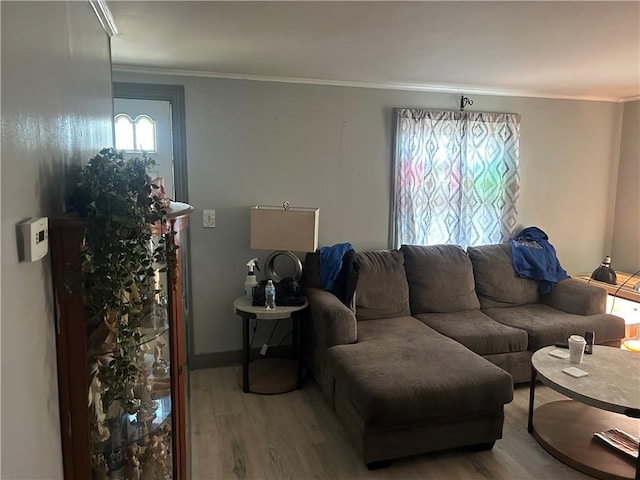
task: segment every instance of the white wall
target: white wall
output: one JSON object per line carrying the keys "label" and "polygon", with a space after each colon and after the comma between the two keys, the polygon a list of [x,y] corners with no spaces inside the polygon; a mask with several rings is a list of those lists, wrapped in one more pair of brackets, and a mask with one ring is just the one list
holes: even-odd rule
{"label": "white wall", "polygon": [[2,461],[0,475],[1,479],[54,479],[63,477],[56,364],[54,314],[49,257],[34,263],[18,263],[15,224],[28,217],[59,215],[63,210],[62,184],[65,167],[91,157],[101,147],[112,144],[111,114],[112,110],[109,42],[88,2],[4,2],[0,3],[1,13],[2,159],[1,192],[2,223],[1,362],[1,443]]}
{"label": "white wall", "polygon": [[[193,307],[192,311],[196,353],[224,352],[241,349],[241,324],[230,306],[234,298],[242,293],[246,261],[257,254],[249,249],[249,206],[255,204],[279,205],[286,200],[295,206],[320,207],[320,245],[349,241],[359,250],[388,247],[391,157],[394,107],[458,108],[459,95],[418,92],[186,77],[145,75],[115,72],[113,77],[119,81],[185,84],[189,197],[196,210],[191,229]],[[571,272],[592,271],[610,247],[622,111],[621,104],[475,95],[473,110],[516,112],[521,114],[521,178],[520,223],[524,226],[537,225],[548,233],[564,267]],[[202,229],[200,219],[202,208],[216,208],[216,229]]]}
{"label": "white wall", "polygon": [[618,176],[617,196],[615,212],[615,221],[613,231],[613,242],[611,251],[612,259],[612,267],[617,271],[633,273],[640,269],[640,100],[624,104],[623,125]]}

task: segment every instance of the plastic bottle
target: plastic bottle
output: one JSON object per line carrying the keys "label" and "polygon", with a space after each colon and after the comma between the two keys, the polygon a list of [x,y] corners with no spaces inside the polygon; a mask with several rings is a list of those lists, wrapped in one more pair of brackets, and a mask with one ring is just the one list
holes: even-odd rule
{"label": "plastic bottle", "polygon": [[244,285],[244,294],[246,298],[252,299],[253,297],[254,291],[258,284],[254,270],[254,268],[259,270],[258,264],[259,258],[252,258],[246,265],[248,268],[246,279]]}
{"label": "plastic bottle", "polygon": [[268,282],[265,288],[265,305],[267,310],[275,309],[276,305],[275,300],[275,287],[272,280],[268,280]]}

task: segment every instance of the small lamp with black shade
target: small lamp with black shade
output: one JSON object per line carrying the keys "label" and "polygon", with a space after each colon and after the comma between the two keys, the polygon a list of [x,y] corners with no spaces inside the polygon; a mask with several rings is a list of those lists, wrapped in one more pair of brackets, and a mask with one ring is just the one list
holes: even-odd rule
{"label": "small lamp with black shade", "polygon": [[611,267],[611,257],[607,255],[604,258],[601,264],[597,269],[593,271],[590,279],[611,284],[616,285],[617,281],[617,277],[615,271]]}
{"label": "small lamp with black shade", "polygon": [[291,252],[312,252],[316,250],[318,245],[318,234],[319,208],[313,208],[291,207],[289,202],[284,202],[283,207],[258,205],[251,208],[251,235],[250,248],[261,250],[275,250],[268,257],[264,265],[265,278],[278,282],[284,277],[275,268],[276,259],[281,256],[289,258],[293,263],[293,273],[289,276],[296,280],[300,280],[302,275],[302,262]]}

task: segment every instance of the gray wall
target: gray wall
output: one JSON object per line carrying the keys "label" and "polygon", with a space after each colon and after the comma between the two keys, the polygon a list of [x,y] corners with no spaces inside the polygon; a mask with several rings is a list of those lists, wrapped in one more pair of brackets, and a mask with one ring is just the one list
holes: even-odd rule
{"label": "gray wall", "polygon": [[89,159],[100,147],[112,144],[111,116],[112,112],[109,41],[88,2],[11,2],[1,1],[2,162],[1,191],[2,224],[1,361],[2,368],[1,423],[2,460],[0,477],[4,479],[46,479],[63,478],[55,348],[54,312],[49,256],[36,263],[18,263],[15,224],[28,217],[51,216],[63,213],[62,183],[64,170],[70,164]]}
{"label": "gray wall", "polygon": [[613,268],[618,271],[633,273],[640,269],[640,111],[640,100],[624,104],[623,125],[619,165],[614,229],[613,230],[613,243],[611,251]]}
{"label": "gray wall", "polygon": [[[114,72],[117,81],[185,84],[189,186],[189,197],[196,210],[191,227],[193,318],[196,354],[240,350],[241,324],[231,308],[233,298],[242,294],[246,261],[257,255],[264,259],[266,253],[249,250],[249,206],[256,204],[280,205],[285,199],[295,206],[320,207],[320,246],[349,240],[360,250],[388,247],[391,156],[394,107],[457,108],[460,95],[404,91],[204,78],[148,75]],[[521,175],[520,222],[523,226],[536,225],[547,232],[565,268],[571,272],[591,271],[610,250],[623,105],[612,103],[474,95],[474,110],[516,112],[521,114]],[[216,208],[216,229],[201,228],[201,209]]]}

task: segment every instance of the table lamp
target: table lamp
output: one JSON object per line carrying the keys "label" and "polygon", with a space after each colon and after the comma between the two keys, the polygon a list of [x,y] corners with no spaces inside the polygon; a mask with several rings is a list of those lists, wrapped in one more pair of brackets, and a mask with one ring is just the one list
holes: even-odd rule
{"label": "table lamp", "polygon": [[265,277],[278,282],[283,278],[276,270],[274,264],[277,257],[286,256],[293,262],[294,268],[293,279],[300,280],[302,273],[302,265],[300,259],[291,252],[312,252],[317,249],[318,241],[319,208],[311,208],[291,207],[287,201],[281,207],[275,206],[265,206],[259,205],[251,207],[251,236],[250,245],[251,249],[270,250],[275,250],[267,259],[264,265]]}
{"label": "table lamp", "polygon": [[611,258],[607,255],[603,260],[601,264],[591,275],[591,279],[614,285],[616,285],[617,281],[617,277],[615,271],[611,267]]}

